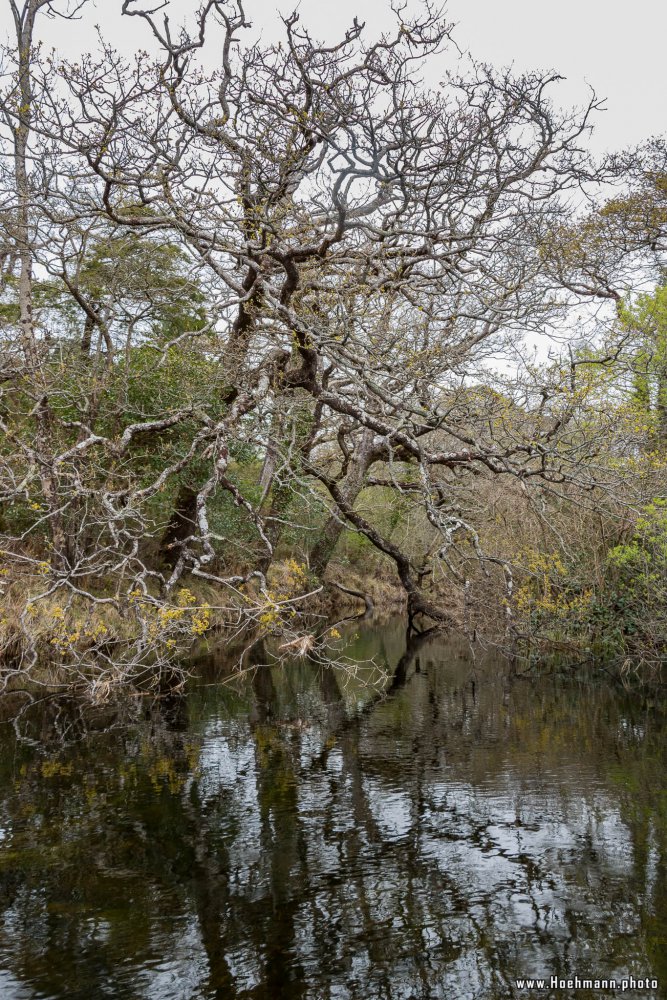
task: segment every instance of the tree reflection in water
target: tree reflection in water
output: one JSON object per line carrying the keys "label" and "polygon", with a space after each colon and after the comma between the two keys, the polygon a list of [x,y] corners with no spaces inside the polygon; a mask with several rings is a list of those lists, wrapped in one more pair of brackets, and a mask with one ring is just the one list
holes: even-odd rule
{"label": "tree reflection in water", "polygon": [[242,683],[201,685],[182,698],[125,710],[85,713],[75,702],[47,704],[24,714],[19,741],[10,725],[0,730],[0,994],[5,998],[258,998],[365,998],[503,998],[515,995],[513,979],[526,975],[656,976],[667,984],[665,716],[658,706],[599,683],[548,678],[519,681],[499,664],[472,666],[463,651],[435,636],[418,637],[406,650],[400,627],[367,628],[355,644],[359,659],[375,654],[395,667],[382,697],[357,681],[299,662],[286,669],[259,668]]}

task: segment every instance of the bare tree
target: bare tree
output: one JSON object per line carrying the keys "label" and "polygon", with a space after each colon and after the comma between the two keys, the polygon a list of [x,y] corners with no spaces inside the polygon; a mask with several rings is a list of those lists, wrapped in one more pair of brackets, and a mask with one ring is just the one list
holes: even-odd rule
{"label": "bare tree", "polygon": [[[451,625],[458,616],[428,589],[433,572],[443,568],[466,587],[453,550],[464,544],[485,567],[496,565],[510,587],[512,570],[499,552],[484,552],[460,498],[480,480],[514,481],[523,493],[568,483],[594,488],[596,444],[580,435],[582,358],[540,372],[518,347],[522,334],[561,325],[579,297],[608,295],[606,286],[584,287],[575,274],[579,261],[551,254],[551,236],[573,224],[572,196],[601,180],[584,147],[597,99],[578,111],[560,112],[551,101],[558,79],[554,74],[500,72],[457,56],[445,17],[423,4],[413,17],[397,8],[395,32],[369,44],[358,21],[332,46],[315,42],[296,14],[284,18],[282,40],[273,46],[256,43],[242,3],[206,0],[189,28],[173,29],[166,3],[150,7],[124,0],[123,13],[148,31],[160,55],[151,63],[144,52],[128,63],[108,49],[70,64],[43,59],[30,47],[36,15],[57,6],[29,0],[21,14],[14,6],[18,40],[2,99],[6,138],[15,148],[15,167],[2,178],[3,246],[11,262],[5,297],[18,296],[19,312],[3,329],[2,495],[6,504],[38,509],[38,517],[15,514],[3,528],[5,558],[49,578],[42,597],[62,590],[93,603],[108,600],[139,615],[135,654],[144,660],[157,648],[150,617],[136,611],[137,603],[164,617],[187,576],[233,592],[236,621],[256,621],[292,597],[271,598],[264,577],[295,518],[309,531],[309,565],[322,579],[344,524],[362,535],[395,566],[411,613]],[[391,536],[357,502],[366,488],[388,490],[429,526],[421,545]],[[250,527],[247,545],[215,526],[225,502]],[[244,449],[257,460],[256,490],[238,480],[235,455]],[[419,80],[422,60],[443,59],[444,83],[431,91]],[[217,72],[204,73],[200,56],[209,44],[222,54]],[[46,527],[50,533],[48,561],[36,549]],[[254,578],[260,590],[242,598],[237,590]],[[40,278],[41,309],[35,313],[35,274]]]}

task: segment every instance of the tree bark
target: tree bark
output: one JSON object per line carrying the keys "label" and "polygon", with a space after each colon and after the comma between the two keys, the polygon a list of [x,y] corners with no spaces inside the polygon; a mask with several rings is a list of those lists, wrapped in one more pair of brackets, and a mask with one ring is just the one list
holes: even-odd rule
{"label": "tree bark", "polygon": [[181,543],[196,531],[197,499],[197,491],[186,483],[182,483],[178,492],[173,513],[160,541],[160,552],[166,564],[173,570],[180,554]]}
{"label": "tree bark", "polygon": [[[339,486],[340,491],[347,506],[352,507],[364,486],[367,474],[375,459],[373,448],[373,432],[365,428],[358,447],[350,458],[346,474]],[[330,516],[311,550],[309,562],[310,568],[318,578],[322,578],[327,568],[345,525],[345,518],[338,507],[336,512]]]}

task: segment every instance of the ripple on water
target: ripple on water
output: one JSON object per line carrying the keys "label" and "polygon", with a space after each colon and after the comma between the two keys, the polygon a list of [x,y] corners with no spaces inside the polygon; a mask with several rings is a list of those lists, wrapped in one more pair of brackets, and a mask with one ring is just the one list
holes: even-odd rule
{"label": "ripple on water", "polygon": [[659,707],[648,711],[615,688],[550,680],[511,684],[500,669],[485,673],[453,655],[437,642],[422,653],[421,672],[385,698],[334,687],[304,661],[262,676],[262,689],[209,687],[191,692],[177,723],[160,706],[108,733],[92,732],[70,747],[31,748],[17,744],[11,730],[0,731],[0,997],[4,1000],[242,1000],[375,1000],[506,999],[516,977],[580,969],[606,974],[667,974],[664,955],[655,945],[667,932],[662,874],[667,860],[667,824],[664,819],[665,723]]}

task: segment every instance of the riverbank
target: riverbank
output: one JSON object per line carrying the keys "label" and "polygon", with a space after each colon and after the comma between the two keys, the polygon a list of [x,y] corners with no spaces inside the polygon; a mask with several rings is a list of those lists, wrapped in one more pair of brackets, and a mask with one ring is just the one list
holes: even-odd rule
{"label": "riverbank", "polygon": [[[4,578],[3,604],[0,619],[0,675],[5,690],[32,684],[43,688],[89,689],[95,700],[102,700],[123,685],[161,689],[183,683],[183,662],[202,640],[234,644],[241,635],[253,640],[276,640],[291,655],[309,653],[335,636],[336,621],[370,612],[380,615],[401,614],[405,609],[405,596],[397,581],[377,574],[366,576],[334,566],[331,578],[322,585],[292,558],[275,563],[263,583],[255,579],[222,589],[206,581],[188,578],[166,598],[153,585],[116,594],[99,586],[96,593],[49,585],[28,576],[15,579]],[[327,636],[328,623],[332,623],[333,636]]]}

